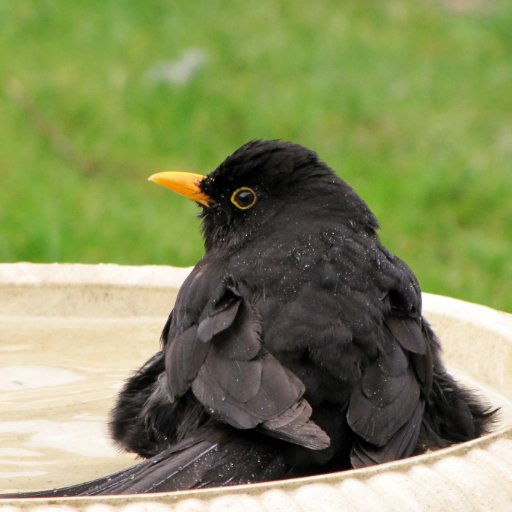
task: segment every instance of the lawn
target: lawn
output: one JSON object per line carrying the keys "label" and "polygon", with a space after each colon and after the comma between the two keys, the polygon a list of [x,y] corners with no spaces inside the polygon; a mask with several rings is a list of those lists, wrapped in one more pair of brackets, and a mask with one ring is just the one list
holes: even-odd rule
{"label": "lawn", "polygon": [[203,254],[196,205],[146,182],[147,176],[158,169],[177,168],[207,173],[240,144],[254,138],[282,138],[313,147],[367,202],[380,220],[382,241],[414,269],[425,291],[448,295],[512,311],[512,3],[508,0],[326,1],[191,2],[148,1],[8,0],[0,2],[0,218],[0,261],[14,261],[192,265]]}

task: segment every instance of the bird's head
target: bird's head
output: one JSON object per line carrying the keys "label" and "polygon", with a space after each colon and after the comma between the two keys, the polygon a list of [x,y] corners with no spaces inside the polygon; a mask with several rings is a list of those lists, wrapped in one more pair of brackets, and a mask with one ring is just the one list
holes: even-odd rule
{"label": "bird's head", "polygon": [[331,221],[348,222],[355,227],[373,232],[377,227],[377,222],[365,204],[346,183],[339,179],[329,167],[318,159],[316,153],[302,146],[288,142],[256,140],[242,146],[224,160],[216,169],[206,176],[181,172],[163,172],[152,175],[149,179],[195,201],[202,206],[202,218],[206,250],[224,246],[235,246],[264,233],[263,226],[279,229],[284,225],[292,223],[306,228],[308,223],[313,220],[317,223]]}

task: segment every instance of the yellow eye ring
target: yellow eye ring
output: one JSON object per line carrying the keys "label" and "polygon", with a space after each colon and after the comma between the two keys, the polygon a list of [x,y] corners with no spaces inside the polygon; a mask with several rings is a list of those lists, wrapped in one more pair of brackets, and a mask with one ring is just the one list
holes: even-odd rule
{"label": "yellow eye ring", "polygon": [[231,202],[238,208],[244,210],[251,208],[256,202],[257,198],[256,194],[254,190],[248,187],[242,187],[235,190],[231,196]]}

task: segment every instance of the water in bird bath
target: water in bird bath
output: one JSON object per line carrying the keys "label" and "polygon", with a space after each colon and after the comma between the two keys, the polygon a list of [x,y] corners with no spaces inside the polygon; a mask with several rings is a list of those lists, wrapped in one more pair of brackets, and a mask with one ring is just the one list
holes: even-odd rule
{"label": "water in bird bath", "polygon": [[[33,286],[28,278],[18,286],[0,286],[0,492],[59,487],[95,478],[132,465],[136,460],[133,455],[118,452],[106,434],[108,412],[124,379],[158,349],[160,332],[173,301],[179,279],[166,279],[161,268],[156,272],[154,280],[149,279],[147,270],[130,268],[121,270],[140,279],[135,287],[120,286],[86,285],[67,277],[71,282]],[[481,381],[490,388],[487,395],[497,404],[505,405],[499,428],[511,427],[512,421],[510,398],[509,345],[473,325],[465,326],[459,319],[446,314],[446,307],[438,296],[429,306],[429,317],[444,343],[446,360],[456,368],[463,368],[476,379],[470,387],[481,387]],[[101,268],[94,266],[90,271],[87,282],[98,278]],[[497,312],[486,321],[492,327],[496,322]],[[63,269],[60,265],[55,274],[62,280]],[[482,308],[470,318],[483,316]],[[474,349],[467,351],[469,338]],[[436,306],[439,310],[435,316],[430,316]],[[71,274],[77,272],[77,268],[69,268]]]}
{"label": "water in bird bath", "polygon": [[[3,317],[0,339],[0,491],[5,492],[60,487],[96,478],[132,465],[136,460],[133,455],[120,453],[109,439],[107,430],[108,412],[124,379],[157,350],[162,319],[158,317],[111,318],[45,317]],[[493,401],[503,407],[502,420],[512,421],[512,405],[495,396]],[[460,378],[474,388],[482,386],[461,374]]]}
{"label": "water in bird bath", "polygon": [[0,491],[30,490],[68,485],[101,476],[133,464],[135,460],[134,454],[123,454],[111,443],[107,430],[108,412],[124,379],[157,349],[162,319],[149,317],[124,318],[25,317],[3,317],[0,333]]}

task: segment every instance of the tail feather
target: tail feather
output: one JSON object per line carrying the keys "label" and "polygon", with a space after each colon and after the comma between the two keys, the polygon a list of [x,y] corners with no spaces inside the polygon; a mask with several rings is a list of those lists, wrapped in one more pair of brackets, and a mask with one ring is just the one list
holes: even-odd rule
{"label": "tail feather", "polygon": [[128,469],[88,482],[58,489],[10,494],[1,494],[0,498],[30,498],[84,496],[161,492],[250,483],[285,478],[288,472],[282,450],[276,450],[276,442],[255,433],[244,432],[216,426],[208,428],[172,447]]}
{"label": "tail feather", "polygon": [[481,436],[490,432],[496,420],[498,410],[487,405],[473,392],[458,384],[445,370],[434,374],[433,384],[430,399],[426,405],[417,453],[424,450],[443,448],[452,444],[468,441]]}

